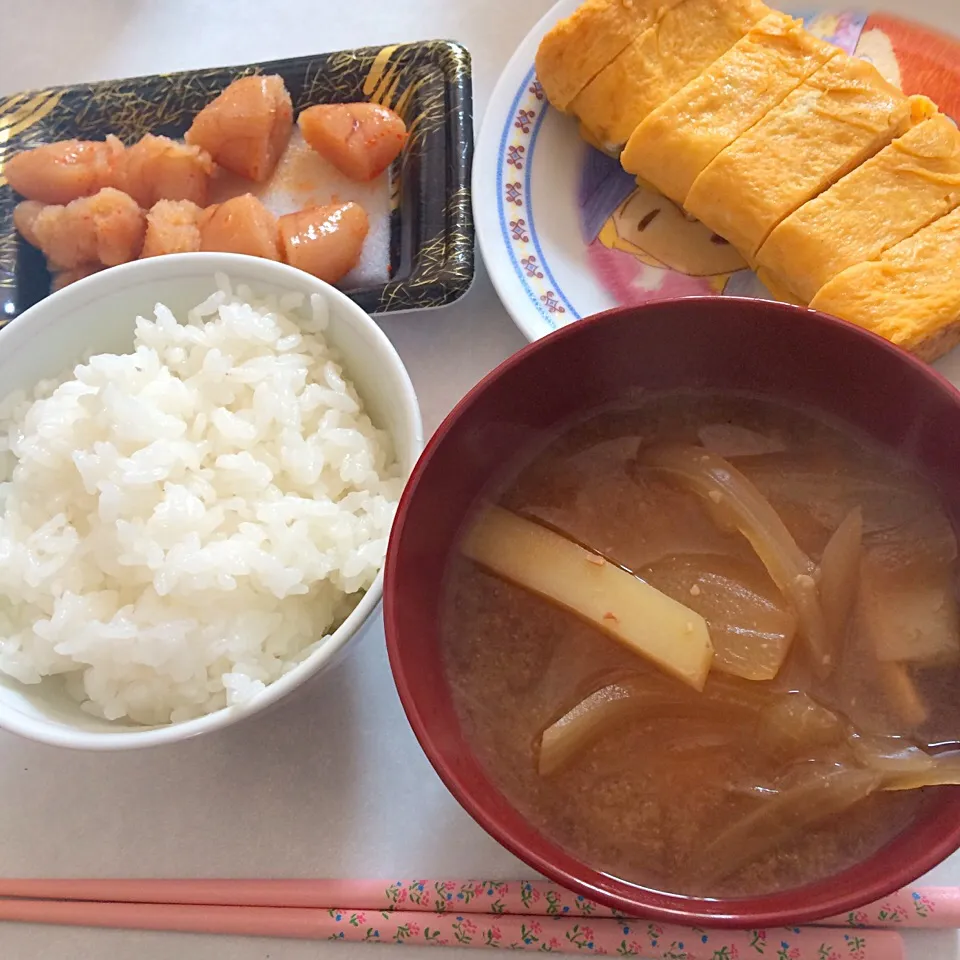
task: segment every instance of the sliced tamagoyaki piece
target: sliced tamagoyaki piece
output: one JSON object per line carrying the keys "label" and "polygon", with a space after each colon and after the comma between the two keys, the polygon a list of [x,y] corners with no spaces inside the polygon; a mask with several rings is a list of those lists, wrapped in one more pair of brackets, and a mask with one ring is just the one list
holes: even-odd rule
{"label": "sliced tamagoyaki piece", "polygon": [[774,11],[758,23],[734,46],[649,115],[634,129],[620,157],[623,168],[656,188],[681,206],[698,176],[717,155],[749,129],[840,50],[805,31],[802,21]]}
{"label": "sliced tamagoyaki piece", "polygon": [[929,102],[924,98],[909,99],[881,77],[875,67],[864,61],[838,53],[763,118],[718,155],[697,178],[686,199],[685,208],[739,250],[750,263],[772,230],[785,218],[885,147],[890,142],[929,114]]}
{"label": "sliced tamagoyaki piece", "polygon": [[928,361],[935,360],[960,343],[960,207],[885,252],[877,259],[849,267],[824,285],[811,300],[810,307],[834,315],[870,330]]}
{"label": "sliced tamagoyaki piece", "polygon": [[536,72],[548,101],[557,109],[566,112],[574,99],[592,79],[612,61],[638,36],[660,18],[664,12],[683,0],[586,0],[568,17],[556,24],[542,39],[536,55]]}
{"label": "sliced tamagoyaki piece", "polygon": [[816,198],[801,207],[776,227],[758,253],[757,262],[780,284],[808,303],[826,283],[850,266],[876,258],[923,227],[960,206],[960,132],[949,118],[938,114],[912,128]]}
{"label": "sliced tamagoyaki piece", "polygon": [[730,49],[759,21],[771,12],[761,0],[684,0],[638,37],[591,81],[570,106],[591,141],[601,144],[606,153],[618,155],[638,124],[689,81]]}
{"label": "sliced tamagoyaki piece", "polygon": [[791,290],[782,284],[777,277],[766,270],[762,267],[756,267],[756,273],[758,278],[772,295],[775,299],[785,303],[790,303],[801,306],[807,306],[808,301],[803,301]]}

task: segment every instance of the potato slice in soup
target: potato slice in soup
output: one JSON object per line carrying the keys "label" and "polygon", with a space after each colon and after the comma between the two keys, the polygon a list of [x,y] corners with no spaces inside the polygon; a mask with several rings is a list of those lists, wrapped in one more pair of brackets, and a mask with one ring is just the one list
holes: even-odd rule
{"label": "potato slice in soup", "polygon": [[713,647],[705,621],[700,615],[612,563],[547,528],[497,507],[485,508],[465,535],[461,548],[465,555],[489,570],[573,612],[673,676],[702,691],[713,659]]}

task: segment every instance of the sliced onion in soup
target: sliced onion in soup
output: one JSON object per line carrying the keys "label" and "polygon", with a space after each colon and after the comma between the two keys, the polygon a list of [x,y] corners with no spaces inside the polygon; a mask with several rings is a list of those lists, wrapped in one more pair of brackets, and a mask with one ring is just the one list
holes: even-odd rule
{"label": "sliced onion in soup", "polygon": [[706,719],[727,727],[737,723],[755,723],[760,712],[776,695],[754,684],[712,674],[701,694],[667,679],[651,683],[650,677],[629,677],[596,690],[544,730],[540,740],[538,770],[541,775],[548,776],[561,771],[599,739],[614,732],[626,723],[669,717],[685,719]]}
{"label": "sliced onion in soup", "polygon": [[778,697],[762,710],[759,717],[758,740],[763,747],[778,755],[794,755],[805,752],[814,755],[825,746],[835,745],[844,739],[845,733],[844,723],[837,714],[818,703],[805,693],[793,692]]}
{"label": "sliced onion in soup", "polygon": [[672,718],[669,722],[670,729],[657,737],[656,745],[661,754],[668,754],[672,759],[691,758],[709,762],[716,759],[717,752],[734,746],[741,740],[743,731],[730,725],[721,730],[717,729],[715,722],[709,719],[678,721]]}
{"label": "sliced onion in soup", "polygon": [[855,733],[850,735],[848,740],[852,753],[860,765],[885,775],[911,775],[926,774],[933,770],[937,763],[937,759],[903,738],[874,736]]}
{"label": "sliced onion in soup", "polygon": [[674,556],[643,570],[640,577],[658,589],[699,613],[707,622],[714,649],[713,669],[749,680],[769,680],[776,677],[788,653],[796,630],[797,618],[761,565],[723,556],[709,555]]}
{"label": "sliced onion in soup", "polygon": [[[542,776],[550,776],[562,770],[599,739],[614,732],[624,724],[641,720],[658,719],[670,716],[687,716],[689,703],[678,692],[654,692],[647,685],[628,679],[604,687],[594,692],[544,730],[540,742],[538,770]],[[720,712],[715,706],[697,714],[701,716],[713,715],[720,719]]]}
{"label": "sliced onion in soup", "polygon": [[697,435],[700,441],[707,450],[725,458],[746,457],[780,453],[786,450],[785,444],[777,438],[731,423],[716,423],[702,425],[698,430]]}
{"label": "sliced onion in soup", "polygon": [[819,675],[828,675],[833,665],[834,657],[821,606],[815,578],[816,566],[799,547],[774,509],[749,480],[727,461],[699,447],[674,445],[654,447],[642,452],[642,462],[668,475],[706,500],[716,521],[739,530],[751,544],[777,586],[797,610],[801,631],[809,648],[814,668]]}
{"label": "sliced onion in soup", "polygon": [[910,565],[918,560],[947,563],[957,558],[957,542],[951,523],[939,502],[915,476],[905,471],[892,472],[864,463],[855,464],[833,458],[795,453],[744,458],[737,465],[778,512],[793,512],[805,516],[825,530],[835,530],[849,512],[858,506],[862,509],[864,546],[881,551],[890,566]]}
{"label": "sliced onion in soup", "polygon": [[960,785],[960,751],[952,751],[932,756],[933,764],[930,769],[889,774],[884,781],[883,789],[887,791],[898,791],[918,789],[935,786]]}
{"label": "sliced onion in soup", "polygon": [[[636,469],[635,456],[629,473],[620,463],[600,472],[583,471],[583,476],[575,478],[576,487],[563,502],[527,501],[519,512],[549,526],[576,541],[589,546],[634,572],[674,554],[701,554],[750,556],[750,548],[736,532],[724,532],[711,522],[700,499],[671,484],[661,474]],[[566,464],[561,468],[571,472]]]}
{"label": "sliced onion in soup", "polygon": [[756,808],[730,825],[705,846],[699,857],[704,865],[701,882],[709,883],[721,880],[765,854],[797,840],[810,828],[848,810],[879,788],[883,781],[882,775],[870,770],[841,766],[811,765],[797,781],[771,797],[760,800]]}
{"label": "sliced onion in soup", "polygon": [[852,510],[841,523],[829,541],[821,557],[819,587],[824,617],[829,634],[835,646],[841,642],[856,600],[860,577],[863,522],[861,509],[857,507]]}

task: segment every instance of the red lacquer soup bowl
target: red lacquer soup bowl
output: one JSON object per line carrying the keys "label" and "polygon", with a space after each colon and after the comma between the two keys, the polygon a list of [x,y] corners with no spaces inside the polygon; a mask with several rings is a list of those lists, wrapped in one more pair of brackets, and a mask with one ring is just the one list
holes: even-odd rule
{"label": "red lacquer soup bowl", "polygon": [[838,875],[787,892],[740,899],[689,898],[647,889],[602,873],[559,847],[525,820],[491,783],[461,732],[442,665],[439,619],[445,564],[465,517],[488,481],[552,427],[599,406],[646,392],[683,388],[744,391],[814,408],[850,424],[900,452],[938,486],[955,528],[960,517],[960,394],[933,370],[874,335],[828,316],[784,304],[728,298],[674,300],[611,311],[570,325],[519,351],[476,386],[445,420],[425,450],[403,496],[390,543],[385,576],[385,626],[392,669],[407,716],[427,756],[458,801],[494,837],[533,868],[574,891],[636,916],[714,926],[755,927],[801,923],[853,909],[911,882],[960,847],[960,787],[933,790],[915,820],[875,855]]}

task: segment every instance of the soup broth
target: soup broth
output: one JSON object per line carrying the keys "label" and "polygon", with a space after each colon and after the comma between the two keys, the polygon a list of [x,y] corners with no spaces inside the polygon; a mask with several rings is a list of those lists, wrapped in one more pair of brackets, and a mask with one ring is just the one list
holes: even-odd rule
{"label": "soup broth", "polygon": [[[835,873],[873,854],[906,826],[924,801],[924,785],[957,781],[958,763],[949,746],[960,739],[957,676],[960,648],[954,587],[957,540],[933,488],[896,458],[842,425],[754,397],[684,394],[655,397],[636,407],[602,410],[559,431],[483,498],[524,521],[586,549],[587,564],[612,564],[692,611],[687,630],[704,618],[713,649],[708,680],[686,677],[624,642],[620,613],[592,617],[574,600],[571,582],[535,587],[461,543],[449,562],[441,625],[446,670],[463,731],[487,773],[511,803],[544,834],[595,868],[644,886],[693,896],[746,896],[788,889]],[[734,473],[755,500],[771,506],[809,572],[789,583],[771,558],[769,544],[726,509],[727,483]],[[718,491],[683,473],[713,470]]]}

